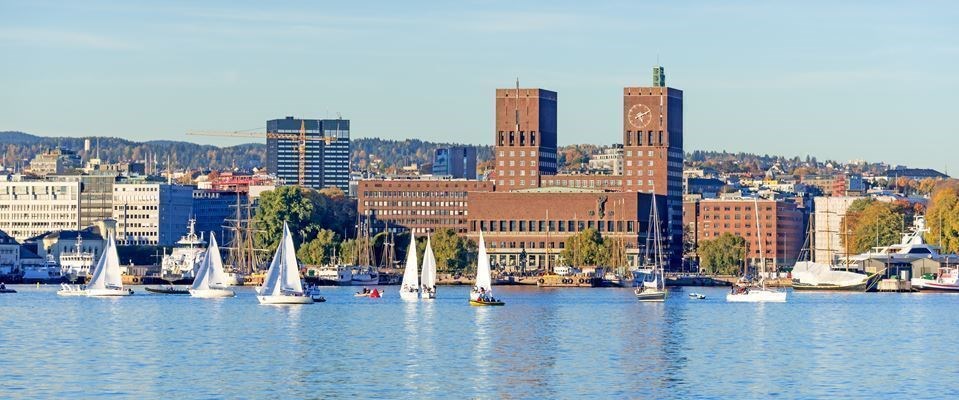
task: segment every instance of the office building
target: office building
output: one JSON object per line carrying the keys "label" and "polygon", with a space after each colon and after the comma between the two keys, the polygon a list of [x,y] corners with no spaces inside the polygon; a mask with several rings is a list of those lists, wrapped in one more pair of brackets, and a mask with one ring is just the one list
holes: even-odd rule
{"label": "office building", "polygon": [[557,92],[541,89],[515,89],[495,89],[495,131],[494,144],[495,164],[492,179],[496,182],[495,191],[505,191],[540,187],[541,176],[557,174]]}
{"label": "office building", "polygon": [[448,177],[456,179],[476,179],[476,148],[472,146],[453,146],[449,147],[439,148],[435,149],[432,165],[432,175]]}
{"label": "office building", "polygon": [[81,183],[77,181],[69,182],[61,182],[38,180],[22,180],[22,175],[9,180],[0,181],[0,229],[19,241],[35,238],[50,232],[62,230],[76,230],[80,228],[80,212]]}
{"label": "office building", "polygon": [[451,229],[461,234],[467,234],[467,212],[471,197],[478,192],[488,192],[494,189],[491,181],[418,178],[409,179],[389,179],[361,180],[358,184],[358,213],[379,222],[382,228],[389,224],[393,231],[411,230],[419,235],[441,229]]}
{"label": "office building", "polygon": [[228,243],[232,238],[232,232],[226,228],[228,219],[235,218],[238,203],[242,211],[248,200],[246,194],[233,191],[210,190],[198,189],[193,191],[192,215],[195,220],[195,229],[197,233],[202,233],[207,238],[211,232],[215,233],[219,243]]}
{"label": "office building", "polygon": [[[299,142],[297,138],[302,130],[306,138],[304,154],[304,186],[318,189],[326,187],[338,187],[345,192],[349,192],[350,152],[350,121],[342,119],[297,119],[291,116],[286,118],[267,121],[267,170],[287,185],[299,184],[300,160]],[[276,133],[283,137],[275,137]]]}
{"label": "office building", "polygon": [[194,187],[159,183],[118,183],[113,186],[113,217],[117,224],[117,244],[122,245],[148,245],[171,246],[186,233],[189,220],[192,214]]}

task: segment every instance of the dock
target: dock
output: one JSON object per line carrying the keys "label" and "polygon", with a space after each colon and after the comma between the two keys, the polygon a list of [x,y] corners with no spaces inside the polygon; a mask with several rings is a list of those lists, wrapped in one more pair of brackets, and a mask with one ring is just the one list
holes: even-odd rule
{"label": "dock", "polygon": [[905,280],[894,278],[889,279],[882,279],[879,283],[877,287],[877,292],[910,292],[917,291],[912,288],[910,280]]}

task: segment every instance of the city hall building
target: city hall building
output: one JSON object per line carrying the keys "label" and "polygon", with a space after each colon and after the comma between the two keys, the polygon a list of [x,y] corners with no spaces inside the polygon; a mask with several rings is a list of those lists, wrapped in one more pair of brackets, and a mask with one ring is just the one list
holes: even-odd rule
{"label": "city hall building", "polygon": [[656,67],[652,87],[625,87],[623,94],[623,159],[622,174],[558,174],[557,92],[537,88],[516,88],[496,89],[495,97],[494,166],[487,181],[457,181],[428,179],[404,181],[382,179],[361,181],[358,192],[359,212],[391,226],[424,231],[441,228],[451,228],[475,241],[483,231],[492,262],[506,266],[524,265],[533,267],[546,265],[546,257],[552,258],[549,265],[557,265],[559,254],[567,237],[588,228],[599,230],[604,237],[622,239],[630,265],[641,265],[649,223],[650,207],[655,200],[659,207],[660,222],[671,269],[681,268],[682,235],[683,91],[665,86],[665,75],[661,67]]}

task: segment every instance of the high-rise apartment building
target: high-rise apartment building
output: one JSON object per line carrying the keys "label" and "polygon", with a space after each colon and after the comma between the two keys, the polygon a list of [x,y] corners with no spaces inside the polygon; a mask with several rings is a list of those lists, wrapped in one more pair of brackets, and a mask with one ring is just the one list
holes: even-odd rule
{"label": "high-rise apartment building", "polygon": [[496,184],[496,191],[536,188],[540,186],[540,177],[544,175],[555,175],[557,170],[557,92],[541,89],[496,89],[495,106],[496,111],[494,147],[495,159],[494,173],[491,178]]}
{"label": "high-rise apartment building", "polygon": [[[289,116],[285,118],[267,121],[267,133],[273,133],[289,135],[298,135],[303,129],[308,140],[305,141],[305,151],[304,186],[313,188],[338,187],[346,193],[349,189],[350,153],[350,121],[343,119],[299,119]],[[298,140],[290,138],[267,137],[267,169],[287,184],[299,184],[299,166],[300,154]]]}

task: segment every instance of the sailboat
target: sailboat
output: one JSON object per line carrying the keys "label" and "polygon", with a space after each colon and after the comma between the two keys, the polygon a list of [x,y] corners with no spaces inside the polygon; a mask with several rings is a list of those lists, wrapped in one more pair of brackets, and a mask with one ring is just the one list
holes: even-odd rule
{"label": "sailboat", "polygon": [[269,268],[264,278],[263,285],[257,289],[257,298],[260,304],[314,304],[314,299],[306,294],[303,289],[299,272],[299,267],[291,235],[287,224],[284,222],[281,241],[275,253]]}
{"label": "sailboat", "polygon": [[417,260],[415,240],[414,234],[411,231],[409,247],[407,253],[406,263],[400,290],[400,297],[405,300],[416,300],[419,296],[419,280],[417,272]]}
{"label": "sailboat", "polygon": [[647,239],[651,238],[653,242],[652,246],[646,245],[647,259],[651,258],[649,252],[651,246],[653,251],[652,258],[653,263],[650,274],[646,277],[652,277],[652,281],[644,279],[634,293],[638,300],[644,302],[662,302],[666,299],[668,292],[665,286],[664,267],[664,259],[662,245],[661,228],[656,201],[652,199],[649,228],[647,235]]}
{"label": "sailboat", "polygon": [[128,296],[133,294],[132,290],[123,288],[119,258],[117,253],[115,239],[110,236],[90,280],[86,285],[76,285],[62,284],[57,295],[70,296],[107,297]]}
{"label": "sailboat", "polygon": [[472,289],[470,295],[470,305],[479,306],[503,306],[505,303],[493,297],[490,265],[483,235],[481,230],[479,241],[479,251],[477,265],[476,284]]}
{"label": "sailboat", "polygon": [[227,288],[226,276],[218,246],[213,232],[211,232],[209,243],[189,292],[192,297],[203,298],[212,298],[235,297],[235,292]]}
{"label": "sailboat", "polygon": [[434,299],[436,295],[436,280],[437,276],[436,267],[436,261],[431,246],[430,238],[428,235],[426,247],[423,258],[421,280],[421,297],[424,299]]}
{"label": "sailboat", "polygon": [[758,199],[754,198],[754,205],[756,221],[757,237],[759,244],[759,249],[761,257],[759,282],[755,285],[749,285],[744,282],[741,284],[734,284],[732,288],[732,292],[726,295],[727,302],[786,302],[786,292],[766,287],[765,278],[765,254],[763,247],[764,238],[761,234]]}

